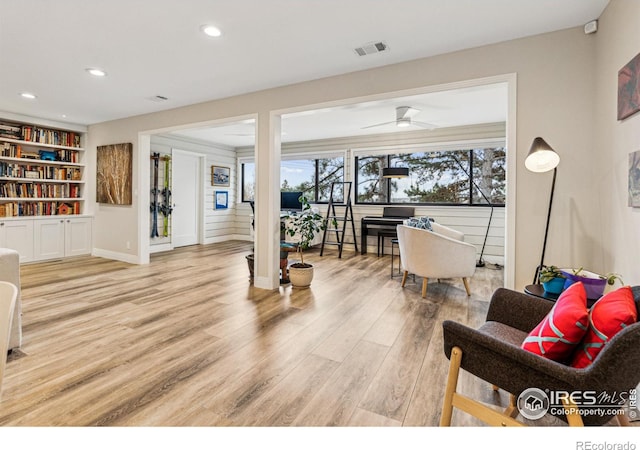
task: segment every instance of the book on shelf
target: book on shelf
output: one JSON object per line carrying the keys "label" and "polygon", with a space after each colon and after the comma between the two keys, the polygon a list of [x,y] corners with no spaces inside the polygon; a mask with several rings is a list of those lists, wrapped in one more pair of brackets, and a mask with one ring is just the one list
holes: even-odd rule
{"label": "book on shelf", "polygon": [[46,201],[39,201],[37,202],[26,203],[12,202],[0,203],[0,217],[44,216],[67,215],[80,215],[80,202],[76,201],[70,202]]}

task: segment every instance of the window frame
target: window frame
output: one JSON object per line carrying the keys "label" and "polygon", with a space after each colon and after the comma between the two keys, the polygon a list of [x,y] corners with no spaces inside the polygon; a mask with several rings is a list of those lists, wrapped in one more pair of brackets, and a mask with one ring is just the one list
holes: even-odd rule
{"label": "window frame", "polygon": [[[327,204],[329,201],[318,201],[319,189],[318,182],[318,173],[319,167],[318,160],[334,158],[343,158],[343,181],[347,181],[348,154],[348,150],[336,150],[338,151],[304,152],[298,152],[282,154],[280,160],[281,161],[304,160],[311,160],[315,161],[315,168],[314,199],[309,203],[320,204]],[[240,176],[238,177],[240,194],[238,197],[241,203],[248,203],[253,200],[244,198],[244,179],[245,175],[244,170],[245,164],[252,163],[255,165],[255,157],[237,157]]]}
{"label": "window frame", "polygon": [[[506,138],[490,138],[488,139],[479,139],[443,142],[425,143],[414,145],[391,146],[381,147],[352,149],[353,168],[351,173],[354,183],[353,202],[357,207],[366,206],[404,205],[456,207],[487,207],[488,203],[473,203],[473,150],[479,148],[496,148],[501,147],[506,149]],[[382,156],[387,156],[387,167],[390,167],[390,161],[393,156],[403,154],[454,151],[464,151],[469,152],[470,169],[469,192],[469,203],[433,202],[391,202],[391,184],[387,184],[386,202],[366,202],[358,201],[358,163],[359,157]],[[506,202],[501,204],[492,204],[493,207],[505,207]],[[507,174],[505,171],[505,188]]]}

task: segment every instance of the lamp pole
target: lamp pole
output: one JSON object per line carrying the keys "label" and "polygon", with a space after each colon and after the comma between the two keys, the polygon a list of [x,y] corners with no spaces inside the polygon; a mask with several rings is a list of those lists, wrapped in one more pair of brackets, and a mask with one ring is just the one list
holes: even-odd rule
{"label": "lamp pole", "polygon": [[549,226],[553,200],[557,171],[557,166],[553,170],[553,175],[550,195],[548,211],[546,224],[543,245],[542,253],[540,263],[536,270],[534,277],[533,284],[538,284],[540,272],[544,266],[544,260],[546,248]]}
{"label": "lamp pole", "polygon": [[546,141],[540,137],[536,137],[531,146],[528,154],[525,160],[525,166],[528,170],[537,173],[547,172],[553,168],[553,177],[550,195],[546,225],[540,264],[536,267],[533,284],[538,284],[540,272],[544,266],[544,262],[551,212],[556,180],[557,168],[560,161],[560,157]]}

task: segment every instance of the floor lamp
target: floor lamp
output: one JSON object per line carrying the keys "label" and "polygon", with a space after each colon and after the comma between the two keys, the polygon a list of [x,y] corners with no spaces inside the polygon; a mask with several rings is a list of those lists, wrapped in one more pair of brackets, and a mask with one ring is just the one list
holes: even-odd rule
{"label": "floor lamp", "polygon": [[536,269],[534,277],[533,284],[538,284],[540,272],[544,265],[544,260],[551,212],[556,180],[557,168],[560,161],[559,155],[555,152],[551,146],[540,137],[535,137],[525,161],[525,167],[532,172],[539,173],[547,172],[553,169],[553,176],[549,202],[542,252],[540,263]]}
{"label": "floor lamp", "polygon": [[451,153],[451,155],[472,183],[476,189],[484,199],[490,207],[490,215],[486,232],[481,252],[478,260],[475,267],[484,267],[485,263],[483,259],[483,255],[485,248],[489,231],[491,224],[494,208],[493,204],[492,204],[484,193],[475,182],[468,171],[464,167],[460,161],[455,155],[456,154]]}

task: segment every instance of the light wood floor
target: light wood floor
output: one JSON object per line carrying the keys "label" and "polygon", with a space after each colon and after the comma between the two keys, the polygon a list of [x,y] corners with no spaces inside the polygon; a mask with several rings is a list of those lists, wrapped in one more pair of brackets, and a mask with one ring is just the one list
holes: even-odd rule
{"label": "light wood floor", "polygon": [[[473,296],[467,297],[461,280],[430,281],[427,299],[420,298],[421,279],[410,280],[402,290],[399,278],[390,279],[390,258],[344,252],[341,260],[331,249],[321,257],[313,250],[304,258],[315,264],[315,277],[310,289],[300,290],[287,286],[273,292],[255,289],[249,281],[245,257],[252,244],[238,241],[186,248],[152,256],[150,265],[138,266],[89,256],[22,266],[24,347],[9,358],[0,405],[0,425],[23,426],[334,426],[437,426],[448,364],[443,352],[441,322],[447,318],[478,326],[484,319],[491,293],[503,283],[501,270],[479,268],[470,283]],[[462,375],[460,389],[485,402],[506,406],[507,395],[494,392],[488,384]],[[455,412],[454,425],[479,425],[465,413]]]}

